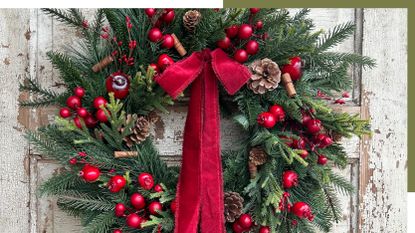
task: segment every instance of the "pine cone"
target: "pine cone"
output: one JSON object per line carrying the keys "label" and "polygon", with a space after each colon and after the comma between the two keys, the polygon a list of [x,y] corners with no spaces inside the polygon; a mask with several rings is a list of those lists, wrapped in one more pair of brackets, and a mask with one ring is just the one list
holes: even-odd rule
{"label": "pine cone", "polygon": [[233,222],[241,216],[243,208],[243,204],[244,200],[240,195],[239,193],[235,192],[225,192],[224,195],[224,208],[225,220],[228,222]]}
{"label": "pine cone", "polygon": [[251,149],[249,153],[249,162],[255,165],[255,166],[259,166],[264,164],[267,160],[267,155],[265,151],[260,147],[255,147]]}
{"label": "pine cone", "polygon": [[249,67],[252,73],[252,75],[247,85],[255,94],[263,94],[268,91],[271,91],[277,88],[281,80],[281,71],[279,68],[278,64],[267,58],[263,59],[254,61]]}
{"label": "pine cone", "polygon": [[[132,147],[135,144],[139,144],[144,141],[146,140],[146,139],[150,134],[150,123],[147,117],[142,116],[138,117],[135,115],[128,114],[127,117],[125,125],[128,125],[131,121],[135,121],[134,125],[133,126],[130,130],[130,134],[124,137],[124,139],[123,139],[126,143],[128,147]],[[120,131],[123,132],[125,131],[125,128],[121,128]]]}
{"label": "pine cone", "polygon": [[185,13],[183,17],[183,22],[184,26],[189,32],[193,33],[195,30],[200,21],[202,16],[200,12],[196,10],[190,10]]}

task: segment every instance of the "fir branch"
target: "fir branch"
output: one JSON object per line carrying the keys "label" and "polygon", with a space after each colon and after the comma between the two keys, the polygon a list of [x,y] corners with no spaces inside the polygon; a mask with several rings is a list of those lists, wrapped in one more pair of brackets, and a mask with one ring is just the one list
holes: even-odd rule
{"label": "fir branch", "polygon": [[320,38],[317,44],[316,52],[319,53],[327,50],[342,42],[353,34],[355,30],[355,26],[353,22],[350,22],[335,26],[334,28],[330,30]]}

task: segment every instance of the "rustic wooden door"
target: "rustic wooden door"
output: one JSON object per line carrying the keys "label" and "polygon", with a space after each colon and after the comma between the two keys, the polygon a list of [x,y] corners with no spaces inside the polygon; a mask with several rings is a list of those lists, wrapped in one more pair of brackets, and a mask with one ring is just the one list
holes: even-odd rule
{"label": "rustic wooden door", "polygon": [[[377,59],[377,67],[372,70],[362,70],[359,66],[351,71],[354,85],[351,98],[345,106],[339,106],[345,111],[361,114],[362,118],[370,118],[372,123],[373,136],[361,139],[355,138],[343,141],[350,156],[348,169],[343,172],[356,187],[358,191],[352,197],[342,196],[343,207],[343,221],[337,224],[333,231],[337,233],[350,232],[406,232],[407,154],[406,150],[407,140],[407,9],[313,9],[310,16],[316,22],[316,30],[327,30],[340,23],[353,20],[357,26],[355,36],[333,50],[359,53]],[[61,212],[55,204],[53,199],[37,197],[36,192],[37,186],[59,169],[58,165],[32,150],[23,136],[23,131],[46,124],[52,120],[57,110],[52,108],[35,110],[18,108],[18,99],[26,99],[34,97],[19,93],[18,84],[26,75],[36,79],[45,86],[53,87],[57,91],[61,90],[58,74],[46,58],[46,52],[52,50],[60,50],[78,40],[79,33],[47,17],[39,9],[22,9],[18,10],[0,10],[0,226],[3,232],[59,233],[80,232],[79,221]],[[182,135],[186,112],[186,103],[180,103],[171,109],[171,114],[164,116],[154,131],[157,144],[165,159],[172,163],[180,162]],[[229,141],[238,133],[231,122],[224,120],[222,124],[222,145],[229,148]],[[83,10],[87,15],[92,16],[93,9]]]}

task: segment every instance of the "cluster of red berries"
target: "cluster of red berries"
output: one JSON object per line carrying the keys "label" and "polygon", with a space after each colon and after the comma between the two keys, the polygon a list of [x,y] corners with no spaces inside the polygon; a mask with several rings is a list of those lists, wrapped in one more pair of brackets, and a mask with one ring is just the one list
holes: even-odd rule
{"label": "cluster of red berries", "polygon": [[285,116],[285,112],[282,106],[281,106],[277,104],[273,105],[269,108],[268,112],[264,112],[258,115],[257,120],[258,124],[266,128],[273,128],[276,124],[276,123],[284,120]]}
{"label": "cluster of red berries", "polygon": [[[249,232],[254,225],[251,215],[247,214],[243,214],[233,223],[232,228],[232,229],[234,233],[238,233]],[[267,233],[271,232],[269,227],[267,226],[261,226],[259,229],[259,233]]]}
{"label": "cluster of red berries", "polygon": [[[288,192],[284,192],[279,204],[279,209],[282,211],[286,210],[287,211],[292,213],[299,218],[303,219],[305,218],[309,220],[309,221],[313,221],[314,220],[314,216],[312,213],[311,207],[306,203],[304,202],[297,202],[293,204],[291,203],[289,199],[290,195]],[[293,220],[293,225],[295,225],[297,220]]]}
{"label": "cluster of red berries", "polygon": [[[174,38],[169,34],[165,34],[164,36],[160,28],[164,22],[164,24],[169,24],[173,21],[175,17],[175,13],[173,9],[164,9],[162,14],[157,20],[153,28],[149,30],[148,35],[148,39],[152,42],[157,43],[161,41],[161,47],[168,49],[172,48],[174,45]],[[145,12],[150,19],[154,17],[156,14],[157,10],[153,8],[149,8],[145,10]]]}

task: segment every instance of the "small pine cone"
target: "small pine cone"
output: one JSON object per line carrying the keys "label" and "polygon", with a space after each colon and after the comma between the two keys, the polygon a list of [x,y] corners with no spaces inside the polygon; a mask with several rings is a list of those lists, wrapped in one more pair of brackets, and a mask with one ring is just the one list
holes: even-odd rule
{"label": "small pine cone", "polygon": [[228,222],[233,222],[237,219],[242,215],[244,199],[241,197],[239,193],[235,192],[225,192],[224,195],[224,208],[225,220]]}
{"label": "small pine cone", "polygon": [[153,124],[160,120],[160,116],[154,111],[151,111],[147,116],[147,120],[152,124]]}
{"label": "small pine cone", "polygon": [[248,66],[253,74],[248,82],[248,88],[252,90],[256,94],[263,94],[268,91],[271,91],[277,88],[281,80],[281,71],[279,68],[278,64],[267,58],[261,60],[257,60]]}
{"label": "small pine cone", "polygon": [[185,13],[183,17],[183,22],[184,26],[188,31],[192,33],[195,31],[196,27],[199,23],[202,17],[201,13],[199,11],[195,10],[190,10]]}
{"label": "small pine cone", "polygon": [[342,140],[343,136],[341,134],[337,133],[334,133],[334,131],[331,135],[331,139],[332,138],[334,142],[338,142]]}
{"label": "small pine cone", "polygon": [[251,149],[249,153],[249,162],[256,166],[259,166],[264,164],[267,160],[267,155],[265,151],[260,147],[255,147]]}
{"label": "small pine cone", "polygon": [[[124,137],[124,139],[123,139],[126,143],[128,147],[132,147],[135,144],[139,144],[144,141],[146,140],[146,139],[150,134],[150,123],[147,119],[147,117],[141,116],[137,118],[135,115],[127,115],[126,124],[130,123],[131,121],[135,119],[135,122],[133,126],[130,130],[130,134]],[[121,128],[120,132],[122,132],[126,129],[125,128]]]}

